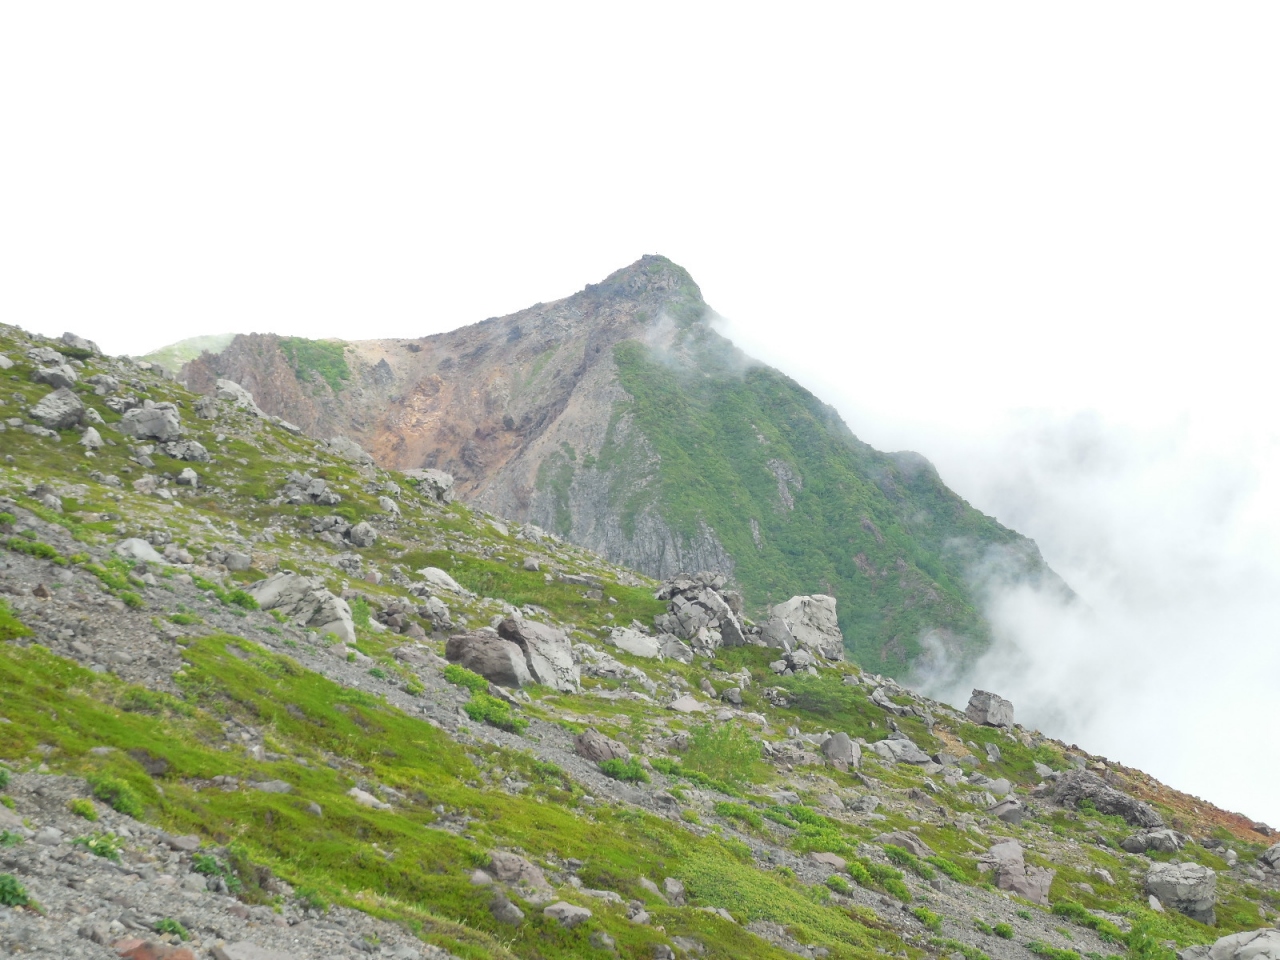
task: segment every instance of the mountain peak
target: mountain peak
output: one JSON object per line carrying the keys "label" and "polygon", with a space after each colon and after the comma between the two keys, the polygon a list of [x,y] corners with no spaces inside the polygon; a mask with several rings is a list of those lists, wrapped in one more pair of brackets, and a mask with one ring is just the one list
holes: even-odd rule
{"label": "mountain peak", "polygon": [[614,272],[598,284],[589,284],[583,289],[584,294],[614,298],[634,298],[653,295],[666,299],[682,300],[705,307],[701,291],[687,270],[665,257],[657,254],[646,254],[633,263]]}

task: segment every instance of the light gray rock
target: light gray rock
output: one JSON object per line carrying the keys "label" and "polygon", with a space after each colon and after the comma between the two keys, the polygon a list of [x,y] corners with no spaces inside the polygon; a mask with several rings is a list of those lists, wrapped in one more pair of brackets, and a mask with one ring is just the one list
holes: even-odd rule
{"label": "light gray rock", "polygon": [[965,712],[970,722],[997,727],[1011,727],[1014,722],[1014,709],[1012,703],[991,692],[974,689]]}
{"label": "light gray rock", "polygon": [[286,952],[262,947],[249,941],[238,941],[220,946],[215,946],[212,951],[213,960],[301,960],[301,956],[291,952]]}
{"label": "light gray rock", "polygon": [[64,364],[67,358],[64,355],[53,349],[48,347],[35,347],[28,350],[26,354],[29,360],[41,364]]}
{"label": "light gray rock", "polygon": [[535,903],[545,903],[554,897],[554,893],[542,870],[523,857],[507,851],[493,851],[490,856],[489,872],[500,882],[514,885],[525,898]]}
{"label": "light gray rock", "polygon": [[574,692],[579,689],[581,680],[579,668],[574,662],[571,644],[566,634],[561,630],[528,619],[518,620],[508,618],[502,621],[497,628],[500,637],[517,645],[523,651],[529,672],[536,681],[562,692]]}
{"label": "light gray rock", "polygon": [[417,573],[430,585],[437,588],[449,590],[456,593],[463,594],[467,593],[450,575],[440,568],[432,567],[418,569]]}
{"label": "light gray rock", "polygon": [[411,469],[403,472],[405,477],[415,482],[419,490],[439,503],[446,504],[453,501],[452,491],[455,481],[452,475],[443,471],[432,469]]}
{"label": "light gray rock", "polygon": [[126,411],[117,427],[120,433],[139,439],[152,439],[162,442],[179,440],[184,433],[176,407],[168,403],[161,403],[148,408],[134,408]]}
{"label": "light gray rock", "polygon": [[611,739],[600,733],[593,728],[588,729],[575,737],[575,749],[578,755],[596,763],[600,763],[610,759],[630,760],[630,751],[624,744]]}
{"label": "light gray rock", "polygon": [[880,835],[875,838],[875,842],[884,845],[896,846],[906,850],[919,858],[933,855],[934,851],[914,834],[907,831],[894,831]]}
{"label": "light gray rock", "polygon": [[378,537],[378,531],[365,520],[351,528],[347,535],[352,545],[358,548],[366,548],[374,545]]}
{"label": "light gray rock", "polygon": [[1266,928],[1229,935],[1219,939],[1208,949],[1208,960],[1280,960],[1280,929]]}
{"label": "light gray rock", "polygon": [[685,694],[667,705],[667,709],[686,714],[699,713],[709,711],[710,707],[689,694]]}
{"label": "light gray rock", "polygon": [[66,364],[36,368],[32,374],[32,381],[42,383],[58,389],[66,389],[75,385],[78,381],[78,376],[74,368]]}
{"label": "light gray rock", "polygon": [[355,643],[356,635],[349,604],[324,588],[320,580],[313,580],[291,571],[284,571],[250,585],[246,589],[255,599],[263,610],[278,609],[299,625],[314,630],[322,636],[332,633],[342,643]]}
{"label": "light gray rock", "polygon": [[890,737],[870,744],[871,749],[879,756],[891,762],[916,764],[923,765],[931,762],[931,758],[910,739]]}
{"label": "light gray rock", "polygon": [[[78,397],[64,385],[44,396],[31,410],[31,415],[47,429],[56,430],[68,429],[81,423],[84,419],[85,407]],[[101,446],[101,437],[98,444]]]}
{"label": "light gray rock", "polygon": [[845,658],[842,633],[838,624],[835,598],[823,595],[795,596],[770,608],[768,619],[761,629],[761,637],[766,645],[790,652],[797,649],[803,649],[827,660],[841,660]]}
{"label": "light gray rock", "polygon": [[1274,870],[1280,870],[1280,843],[1277,843],[1266,850],[1259,858],[1264,865]]}
{"label": "light gray rock", "polygon": [[399,506],[394,500],[387,496],[381,495],[378,499],[379,507],[383,512],[392,516],[399,517],[401,513]]}
{"label": "light gray rock", "polygon": [[851,739],[846,733],[838,732],[824,740],[821,746],[822,754],[830,761],[843,764],[847,767],[855,768],[859,766],[861,759],[861,748],[859,744]]}
{"label": "light gray rock", "polygon": [[525,914],[519,907],[512,903],[508,897],[503,894],[499,893],[490,904],[490,911],[496,921],[501,923],[516,926],[522,923],[525,918]]}
{"label": "light gray rock", "polygon": [[191,468],[184,468],[176,479],[176,483],[181,486],[186,486],[196,488],[200,485],[199,475]]}
{"label": "light gray rock", "polygon": [[656,658],[660,656],[661,650],[657,639],[632,628],[615,628],[612,632],[610,638],[611,643],[619,649],[634,656],[646,658]]}
{"label": "light gray rock", "polygon": [[1144,853],[1150,850],[1173,853],[1182,849],[1191,840],[1187,836],[1171,829],[1165,828],[1140,831],[1122,840],[1120,844],[1123,849],[1131,853]]}
{"label": "light gray rock", "polygon": [[1154,863],[1148,870],[1145,883],[1146,891],[1159,899],[1166,908],[1176,910],[1200,922],[1210,925],[1215,924],[1216,873],[1212,869],[1196,863]]}
{"label": "light gray rock", "polygon": [[1017,825],[1021,824],[1025,814],[1025,810],[1021,803],[1015,798],[1007,798],[990,807],[987,811],[988,815],[1010,824]]}
{"label": "light gray rock", "polygon": [[544,908],[543,912],[545,916],[558,922],[565,928],[571,929],[591,918],[592,913],[589,909],[571,904],[564,901],[558,901]]}
{"label": "light gray rock", "polygon": [[348,790],[346,795],[355,801],[358,805],[373,809],[386,811],[392,809],[392,805],[379,800],[371,794],[357,787],[353,787]]}
{"label": "light gray rock", "polygon": [[286,781],[276,779],[268,781],[258,782],[252,784],[252,788],[260,792],[274,794],[290,794],[294,792],[294,787]]}
{"label": "light gray rock", "polygon": [[535,682],[530,672],[522,649],[516,644],[499,637],[496,633],[483,632],[462,634],[450,637],[446,644],[446,658],[484,677],[491,682],[506,687],[528,686]]}
{"label": "light gray rock", "polygon": [[260,418],[265,418],[266,414],[257,405],[252,394],[236,382],[225,379],[217,379],[215,389],[215,396],[220,400],[226,400]]}
{"label": "light gray rock", "polygon": [[96,343],[70,332],[64,332],[60,339],[65,344],[75,350],[80,351],[86,351],[96,356],[101,356],[102,352]]}
{"label": "light gray rock", "polygon": [[1022,847],[1016,840],[1008,840],[994,845],[979,860],[979,870],[993,872],[996,887],[1013,893],[1035,903],[1048,905],[1048,893],[1056,871],[1026,864]]}
{"label": "light gray rock", "polygon": [[14,366],[14,362],[10,358],[0,353],[0,371],[5,371],[10,369]]}
{"label": "light gray rock", "polygon": [[115,545],[114,552],[118,555],[126,558],[150,563],[163,564],[167,563],[162,556],[147,542],[138,538],[129,538]]}
{"label": "light gray rock", "polygon": [[327,446],[330,452],[345,459],[362,464],[374,464],[373,458],[356,443],[345,437],[337,436],[327,440]]}
{"label": "light gray rock", "polygon": [[665,657],[687,664],[693,663],[694,655],[691,647],[672,634],[662,634],[658,639],[661,653]]}
{"label": "light gray rock", "polygon": [[1161,828],[1165,826],[1161,817],[1149,806],[1108,785],[1094,773],[1079,768],[1062,774],[1058,778],[1053,795],[1055,802],[1073,809],[1083,800],[1089,800],[1100,813],[1121,816],[1131,825],[1144,828]]}
{"label": "light gray rock", "polygon": [[100,434],[94,426],[88,426],[78,441],[86,450],[93,451],[100,449],[104,446],[104,442]]}

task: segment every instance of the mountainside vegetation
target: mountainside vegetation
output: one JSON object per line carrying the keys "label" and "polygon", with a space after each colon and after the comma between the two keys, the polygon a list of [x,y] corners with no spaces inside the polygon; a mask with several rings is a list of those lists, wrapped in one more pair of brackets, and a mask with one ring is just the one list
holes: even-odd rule
{"label": "mountainside vegetation", "polygon": [[[645,650],[667,610],[655,581],[529,524],[449,501],[417,476],[387,470],[232,400],[199,397],[145,364],[83,352],[0,325],[0,954],[110,959],[122,950],[191,950],[194,957],[252,956],[245,943],[286,957],[507,958],[954,958],[970,960],[1174,960],[1174,951],[1273,922],[1280,907],[1280,849],[1267,827],[1172,790],[1139,771],[1008,722],[996,727],[843,660],[790,669],[775,649],[749,644],[681,658]],[[674,361],[621,342],[611,357],[634,390],[610,416],[638,421],[673,472],[651,495],[697,497],[673,523],[715,522],[743,537],[730,510],[757,521],[784,574],[759,569],[765,600],[823,587],[828,567],[800,556],[814,525],[789,530],[769,458],[809,473],[790,490],[796,509],[816,486],[827,523],[862,529],[864,513],[890,549],[937,585],[959,582],[953,569],[912,549],[922,504],[949,518],[936,543],[984,523],[896,460],[860,447],[816,400],[778,374],[717,354],[719,384],[693,387]],[[1151,900],[1152,877],[1172,868],[1214,877],[1207,906]],[[535,675],[500,684],[494,662],[458,663],[456,639],[514,656]],[[890,478],[899,501],[858,472]],[[1135,831],[1134,812],[1169,829]],[[724,450],[698,471],[703,443]],[[693,328],[681,349],[709,349]],[[607,442],[592,457],[627,456]]]}

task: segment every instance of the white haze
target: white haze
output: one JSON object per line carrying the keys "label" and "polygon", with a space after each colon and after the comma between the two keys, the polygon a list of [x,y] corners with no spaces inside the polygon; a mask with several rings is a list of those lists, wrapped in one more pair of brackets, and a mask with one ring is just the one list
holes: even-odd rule
{"label": "white haze", "polygon": [[1019,594],[991,599],[1001,640],[975,680],[1014,698],[1021,718],[1227,806],[1280,823],[1280,768],[1274,734],[1280,589],[1275,363],[1280,251],[1280,7],[1263,3],[710,5],[298,3],[8,3],[0,12],[0,319],[54,335],[73,329],[116,353],[139,353],[185,337],[231,329],[324,337],[421,336],[566,295],[651,251],[687,266],[746,351],[791,373],[838,407],[857,434],[882,449],[919,449],[975,505],[1030,536],[1087,603],[1088,617]]}

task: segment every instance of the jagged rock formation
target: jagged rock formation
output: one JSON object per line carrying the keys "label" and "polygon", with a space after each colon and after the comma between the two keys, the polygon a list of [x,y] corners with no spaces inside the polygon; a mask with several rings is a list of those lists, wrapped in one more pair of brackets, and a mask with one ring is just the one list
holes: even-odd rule
{"label": "jagged rock formation", "polygon": [[743,592],[748,613],[764,621],[769,607],[804,594],[837,598],[848,649],[872,669],[901,673],[925,650],[921,638],[928,634],[954,658],[974,654],[988,641],[974,577],[1000,575],[1059,584],[1030,542],[975,511],[947,489],[928,462],[915,453],[880,454],[858,441],[833,411],[791,380],[740,353],[714,330],[714,317],[689,274],[663,257],[649,256],[570,297],[446,333],[415,339],[317,342],[266,335],[238,336],[219,351],[188,362],[180,376],[197,393],[228,395],[228,380],[249,392],[258,406],[316,436],[359,445],[382,466],[402,470],[440,469],[453,477],[453,495],[502,516],[539,526],[659,579],[693,569],[733,576]]}

